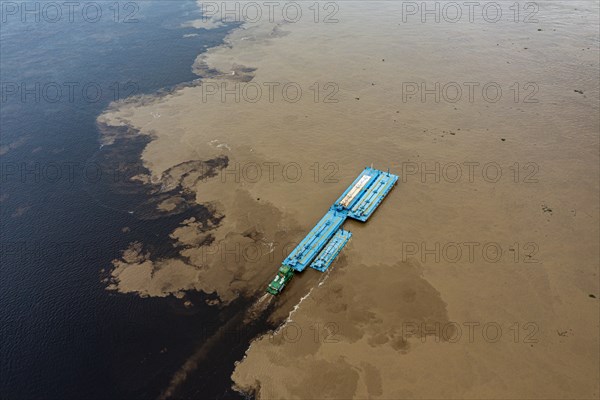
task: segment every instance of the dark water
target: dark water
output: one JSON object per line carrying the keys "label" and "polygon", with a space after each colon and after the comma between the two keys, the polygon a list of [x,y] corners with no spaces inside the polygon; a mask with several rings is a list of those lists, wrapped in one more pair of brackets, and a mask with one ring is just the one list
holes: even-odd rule
{"label": "dark water", "polygon": [[[190,72],[193,60],[204,48],[219,45],[232,25],[206,32],[180,27],[181,22],[200,17],[194,1],[148,2],[126,3],[98,2],[104,14],[97,22],[88,22],[77,11],[72,23],[65,14],[58,23],[50,23],[51,15],[42,15],[39,22],[31,14],[25,22],[18,16],[7,16],[0,29],[0,76],[2,83],[0,134],[1,155],[0,186],[1,223],[0,228],[0,399],[41,398],[64,399],[117,399],[156,398],[185,360],[215,332],[248,305],[241,301],[223,310],[203,306],[203,294],[186,294],[195,307],[185,308],[179,298],[143,298],[106,292],[102,271],[133,240],[151,244],[158,253],[170,250],[166,235],[186,217],[208,218],[202,207],[157,219],[140,218],[127,212],[148,200],[142,187],[109,184],[118,163],[134,163],[145,142],[142,138],[99,149],[97,117],[111,100],[132,94],[150,93],[198,78]],[[175,396],[186,398],[239,398],[229,387],[233,362],[241,357],[253,332],[249,331],[215,345],[208,357]],[[123,22],[132,11],[136,21]],[[118,18],[114,11],[115,4],[120,7]],[[183,38],[192,32],[200,35]]]}

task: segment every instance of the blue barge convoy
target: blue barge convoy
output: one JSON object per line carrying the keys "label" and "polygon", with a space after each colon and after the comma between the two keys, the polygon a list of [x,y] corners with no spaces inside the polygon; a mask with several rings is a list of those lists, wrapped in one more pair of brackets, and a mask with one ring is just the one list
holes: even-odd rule
{"label": "blue barge convoy", "polygon": [[353,234],[341,228],[347,218],[352,218],[365,223],[385,197],[397,182],[399,176],[368,167],[367,166],[356,179],[336,201],[325,215],[284,260],[276,276],[267,288],[267,292],[273,295],[280,293],[296,272],[301,272],[308,266],[322,272],[326,271],[349,240]]}

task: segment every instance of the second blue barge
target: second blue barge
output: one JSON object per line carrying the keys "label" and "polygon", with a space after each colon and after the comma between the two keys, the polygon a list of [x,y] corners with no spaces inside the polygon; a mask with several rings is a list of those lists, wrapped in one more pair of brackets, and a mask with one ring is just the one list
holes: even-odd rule
{"label": "second blue barge", "polygon": [[282,263],[301,273],[310,263],[318,252],[326,245],[329,240],[341,226],[345,222],[347,215],[343,212],[339,212],[335,210],[329,210],[326,214],[289,255]]}
{"label": "second blue barge", "polygon": [[276,276],[267,288],[267,292],[275,295],[280,293],[296,272],[301,272],[308,266],[322,272],[326,271],[352,236],[351,232],[342,229],[342,225],[348,217],[364,222],[373,214],[375,210],[394,186],[398,179],[397,175],[367,167],[362,172],[330,208],[326,214],[284,260]]}

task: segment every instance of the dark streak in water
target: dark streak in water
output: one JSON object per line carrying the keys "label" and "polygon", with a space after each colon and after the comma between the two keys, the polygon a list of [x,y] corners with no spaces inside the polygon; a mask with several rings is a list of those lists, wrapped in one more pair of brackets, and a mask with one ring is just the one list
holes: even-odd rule
{"label": "dark streak in water", "polygon": [[[178,164],[163,173],[159,183],[153,183],[131,180],[135,175],[151,173],[141,164],[141,153],[152,138],[122,128],[116,128],[114,144],[102,147],[92,160],[103,170],[112,172],[103,176],[102,184],[88,185],[88,193],[103,206],[123,212],[134,210],[133,217],[139,222],[132,227],[132,232],[156,258],[182,258],[169,234],[185,220],[194,217],[197,221],[208,222],[216,226],[224,215],[215,216],[204,206],[196,202],[195,194],[185,190],[181,184],[184,179],[200,180],[216,176],[219,170],[227,167],[229,160],[225,155],[208,161],[192,160]],[[241,394],[232,389],[231,375],[237,361],[242,359],[252,339],[274,328],[267,320],[269,303],[265,303],[265,307],[248,318],[248,313],[257,303],[256,299],[240,298],[227,306],[220,308],[218,321],[208,323],[199,330],[187,354],[179,352],[178,357],[186,360],[181,364],[171,364],[170,373],[166,370],[150,382],[140,376],[146,383],[143,393],[161,392],[161,398],[210,399],[253,399],[254,394]],[[212,299],[215,295],[188,291],[183,299],[201,305]],[[143,301],[168,301],[182,314],[195,312],[180,306],[184,301],[168,297],[164,299],[144,299]],[[174,209],[166,212],[158,209],[157,205],[163,201],[172,198],[182,199]],[[102,126],[102,132],[111,134],[110,127]],[[145,233],[149,230],[155,234],[134,234],[141,229]]]}

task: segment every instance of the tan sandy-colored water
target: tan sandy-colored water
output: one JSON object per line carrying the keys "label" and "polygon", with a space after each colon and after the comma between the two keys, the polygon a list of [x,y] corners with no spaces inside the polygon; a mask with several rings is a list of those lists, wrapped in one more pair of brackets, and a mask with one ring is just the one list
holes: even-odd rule
{"label": "tan sandy-colored water", "polygon": [[[167,183],[165,172],[181,164],[181,184],[222,219],[210,227],[188,220],[172,233],[183,259],[155,259],[137,243],[114,265],[112,289],[160,297],[193,289],[217,294],[223,303],[260,293],[286,254],[286,244],[300,240],[366,164],[400,174],[401,180],[368,223],[346,223],[355,236],[328,273],[304,271],[277,300],[273,321],[283,320],[294,309],[286,325],[273,335],[256,339],[232,376],[239,390],[255,391],[261,399],[374,398],[599,398],[599,94],[598,1],[539,2],[538,23],[514,22],[509,3],[500,2],[506,17],[494,24],[475,14],[474,22],[421,21],[420,14],[402,17],[403,2],[337,2],[337,23],[316,23],[303,2],[304,16],[297,23],[271,22],[266,18],[230,33],[226,44],[201,55],[193,68],[204,77],[201,84],[179,89],[168,95],[116,104],[98,119],[101,124],[131,127],[154,138],[142,154],[153,181]],[[230,160],[227,168],[209,179],[196,180],[184,162],[224,156]],[[430,92],[438,82],[440,91],[422,96],[423,83]],[[202,245],[208,236],[214,239],[210,247]],[[211,27],[214,21],[192,26]]]}

